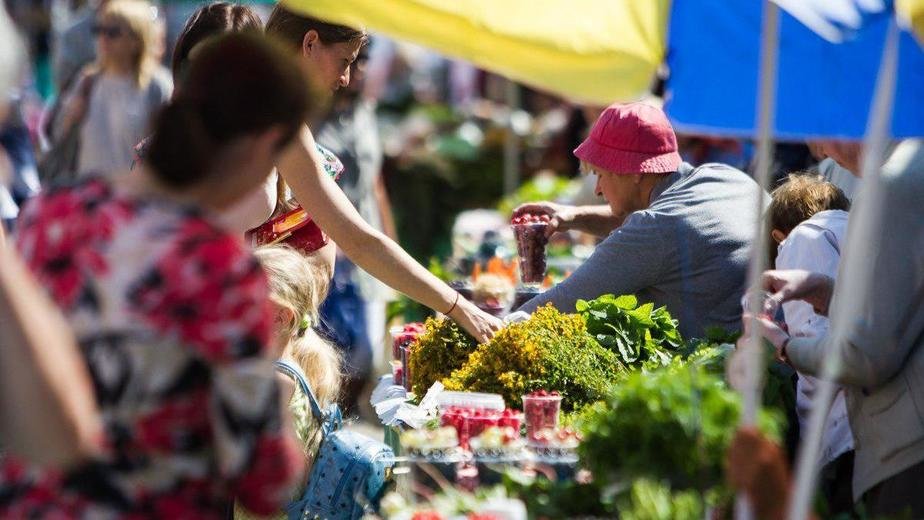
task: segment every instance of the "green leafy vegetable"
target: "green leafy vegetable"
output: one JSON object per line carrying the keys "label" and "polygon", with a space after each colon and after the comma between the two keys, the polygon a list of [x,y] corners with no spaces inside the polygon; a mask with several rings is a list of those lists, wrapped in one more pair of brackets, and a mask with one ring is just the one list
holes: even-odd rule
{"label": "green leafy vegetable", "polygon": [[652,369],[669,364],[675,352],[684,344],[677,328],[677,321],[673,319],[665,307],[654,308],[652,302],[640,305],[636,297],[631,295],[616,296],[604,295],[591,301],[578,300],[575,307],[585,321],[588,331],[600,345],[617,354],[624,363],[630,366]]}
{"label": "green leafy vegetable", "polygon": [[661,483],[646,479],[639,479],[633,483],[629,492],[623,494],[617,501],[620,520],[698,520],[704,518],[705,510],[705,504],[700,494],[694,491],[673,492],[667,483]]}
{"label": "green leafy vegetable", "polygon": [[[705,491],[722,484],[722,465],[726,449],[737,426],[740,413],[739,395],[727,388],[721,379],[696,366],[672,365],[668,368],[648,373],[635,371],[615,387],[604,405],[597,405],[580,426],[585,438],[579,449],[582,462],[588,465],[597,480],[603,483],[625,484],[637,478],[651,478],[668,481],[674,489],[694,489]],[[777,415],[761,411],[759,425],[773,438],[778,438],[779,422]]]}

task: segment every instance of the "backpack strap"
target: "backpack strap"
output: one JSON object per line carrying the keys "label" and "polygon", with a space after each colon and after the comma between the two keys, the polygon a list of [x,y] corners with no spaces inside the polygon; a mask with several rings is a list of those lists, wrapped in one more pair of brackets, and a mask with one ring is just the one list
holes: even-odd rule
{"label": "backpack strap", "polygon": [[295,380],[302,393],[307,396],[312,414],[322,427],[322,432],[324,437],[340,428],[342,423],[342,419],[339,408],[335,405],[328,407],[327,414],[322,410],[305,377],[300,369],[296,366],[285,360],[278,360],[274,362],[275,369],[285,374]]}

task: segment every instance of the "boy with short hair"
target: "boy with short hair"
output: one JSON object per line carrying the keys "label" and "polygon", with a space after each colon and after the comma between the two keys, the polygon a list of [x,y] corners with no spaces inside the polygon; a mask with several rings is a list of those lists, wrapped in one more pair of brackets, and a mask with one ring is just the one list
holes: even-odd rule
{"label": "boy with short hair", "polygon": [[[778,245],[775,257],[775,269],[803,269],[836,278],[846,232],[850,202],[840,188],[818,176],[805,174],[791,174],[786,182],[772,192],[772,200],[767,211],[771,237]],[[839,388],[829,411],[823,436],[820,463],[822,468],[821,486],[832,515],[852,511],[852,475],[854,442],[848,419],[844,393]],[[822,337],[828,329],[828,318],[815,313],[811,305],[802,300],[783,303],[786,324],[792,337]],[[814,377],[799,373],[798,378],[796,407],[802,432],[806,430],[812,405],[812,398],[818,383]]]}

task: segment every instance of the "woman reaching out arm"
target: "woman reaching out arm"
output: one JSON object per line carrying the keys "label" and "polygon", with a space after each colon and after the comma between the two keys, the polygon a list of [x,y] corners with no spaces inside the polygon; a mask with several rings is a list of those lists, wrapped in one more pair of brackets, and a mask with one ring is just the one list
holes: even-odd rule
{"label": "woman reaching out arm", "polygon": [[[316,222],[340,247],[353,262],[384,283],[429,307],[448,315],[480,341],[488,340],[501,326],[501,321],[485,313],[430,273],[392,240],[366,223],[332,179],[324,173],[313,136],[306,125],[299,136],[284,152],[277,164],[279,172],[290,186],[296,198]],[[267,33],[278,38],[299,53],[299,63],[308,76],[314,80],[318,95],[330,97],[335,90],[348,84],[350,79],[349,70],[366,38],[364,31],[326,23],[293,13],[277,4],[267,24]]]}

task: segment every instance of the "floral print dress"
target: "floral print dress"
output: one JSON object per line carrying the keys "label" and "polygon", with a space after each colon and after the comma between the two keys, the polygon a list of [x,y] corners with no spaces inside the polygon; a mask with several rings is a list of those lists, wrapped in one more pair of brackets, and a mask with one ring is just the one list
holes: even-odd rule
{"label": "floral print dress", "polygon": [[64,311],[75,332],[91,376],[104,425],[101,454],[66,473],[37,469],[9,456],[0,465],[0,518],[220,518],[226,516],[232,497],[249,510],[264,515],[277,511],[289,501],[304,469],[304,454],[296,441],[282,434],[278,389],[268,348],[272,335],[272,314],[264,272],[239,239],[216,227],[195,209],[164,201],[135,199],[116,194],[108,183],[95,178],[74,186],[50,190],[28,204],[22,216],[17,245],[32,271]]}

